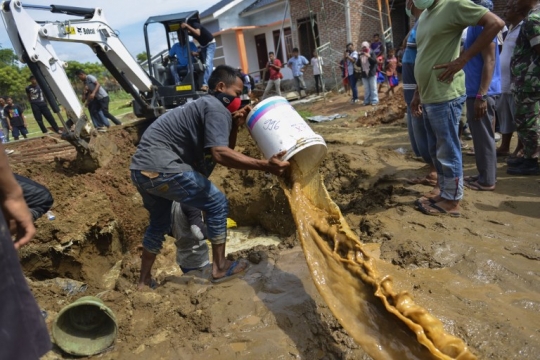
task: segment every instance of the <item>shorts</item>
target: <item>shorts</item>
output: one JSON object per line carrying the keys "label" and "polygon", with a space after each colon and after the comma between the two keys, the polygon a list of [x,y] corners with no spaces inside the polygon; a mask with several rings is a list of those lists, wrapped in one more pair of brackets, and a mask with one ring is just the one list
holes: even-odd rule
{"label": "shorts", "polygon": [[348,85],[349,83],[348,77],[346,77],[342,79],[343,83],[343,85]]}
{"label": "shorts", "polygon": [[14,138],[18,138],[21,134],[22,135],[25,137],[28,133],[28,131],[26,127],[22,126],[13,126],[12,129],[12,134]]}
{"label": "shorts", "polygon": [[496,107],[497,118],[499,122],[501,134],[510,134],[516,131],[515,116],[515,106],[514,97],[512,93],[503,93],[499,98]]}

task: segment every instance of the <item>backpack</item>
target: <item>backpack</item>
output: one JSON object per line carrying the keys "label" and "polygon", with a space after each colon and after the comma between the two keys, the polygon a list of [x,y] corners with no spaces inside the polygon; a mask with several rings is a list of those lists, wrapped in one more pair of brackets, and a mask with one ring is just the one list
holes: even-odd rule
{"label": "backpack", "polygon": [[254,90],[255,86],[255,81],[253,77],[251,75],[247,74],[247,75],[249,78],[249,79],[251,86],[251,90]]}

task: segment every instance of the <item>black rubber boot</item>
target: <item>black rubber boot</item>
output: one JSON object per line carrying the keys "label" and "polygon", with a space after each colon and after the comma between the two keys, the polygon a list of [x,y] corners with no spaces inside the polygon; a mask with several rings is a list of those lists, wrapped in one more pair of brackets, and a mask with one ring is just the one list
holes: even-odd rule
{"label": "black rubber boot", "polygon": [[533,158],[535,159],[524,159],[522,163],[519,165],[515,167],[508,167],[507,172],[507,174],[514,175],[540,175],[540,167],[538,163],[538,158]]}

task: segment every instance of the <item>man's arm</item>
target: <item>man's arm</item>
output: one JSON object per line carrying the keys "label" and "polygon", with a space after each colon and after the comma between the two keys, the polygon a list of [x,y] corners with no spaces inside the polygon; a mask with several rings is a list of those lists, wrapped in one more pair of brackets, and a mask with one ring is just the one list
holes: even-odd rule
{"label": "man's arm", "polygon": [[[477,93],[481,95],[486,95],[489,89],[492,79],[495,66],[496,58],[495,52],[496,50],[495,42],[492,41],[486,48],[482,50],[481,54],[484,62],[482,70],[480,86]],[[476,119],[482,118],[485,114],[487,110],[487,102],[476,98],[475,103],[475,115]]]}
{"label": "man's arm", "polygon": [[287,152],[284,151],[274,155],[270,160],[261,160],[249,157],[227,147],[213,147],[211,150],[212,158],[218,163],[227,167],[243,170],[255,170],[266,171],[278,176],[282,175],[289,166],[290,165],[288,161],[281,161],[280,158]]}
{"label": "man's arm", "polygon": [[182,23],[181,26],[181,28],[186,29],[193,35],[194,35],[197,37],[199,37],[201,33],[200,30],[200,29],[195,28],[191,26],[187,23]]}
{"label": "man's arm", "polygon": [[27,96],[29,103],[31,100],[30,92],[27,86],[26,91]]}
{"label": "man's arm", "polygon": [[234,150],[235,146],[236,146],[237,136],[240,127],[245,124],[248,115],[251,110],[251,106],[248,105],[238,110],[232,114],[232,118],[233,122],[231,131],[229,137],[229,148]]}
{"label": "man's arm", "polygon": [[531,15],[527,20],[522,26],[525,26],[525,29],[523,29],[527,38],[529,41],[532,48],[540,55],[540,20],[538,15]]}
{"label": "man's arm", "polygon": [[21,188],[16,181],[10,168],[3,146],[0,145],[0,205],[7,222],[13,224],[16,236],[16,241],[14,245],[17,249],[29,242],[35,233],[35,228],[32,221],[32,217],[24,200],[23,193]]}
{"label": "man's arm", "polygon": [[27,127],[27,124],[25,116],[21,108],[19,108],[20,115],[23,121],[24,128],[25,127]]}
{"label": "man's arm", "polygon": [[482,26],[483,30],[473,44],[468,49],[461,53],[459,57],[451,62],[446,64],[442,64],[434,66],[433,69],[447,69],[438,75],[438,80],[444,82],[451,82],[456,73],[463,69],[463,68],[467,62],[479,53],[491,43],[498,33],[504,26],[504,21],[491,12],[488,12],[479,20],[477,25]]}

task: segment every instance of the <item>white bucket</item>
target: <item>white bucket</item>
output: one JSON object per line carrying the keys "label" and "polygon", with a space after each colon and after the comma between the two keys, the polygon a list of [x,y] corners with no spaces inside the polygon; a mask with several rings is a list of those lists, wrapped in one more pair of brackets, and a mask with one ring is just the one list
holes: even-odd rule
{"label": "white bucket", "polygon": [[300,163],[300,156],[303,167],[308,167],[312,168],[319,165],[326,154],[327,150],[326,144],[322,136],[315,134],[309,126],[284,97],[275,96],[266,99],[256,105],[248,115],[246,124],[251,135],[266,159],[269,159],[276,154],[284,150],[288,152],[283,156],[282,160],[290,160],[293,156],[298,155],[295,159]]}

